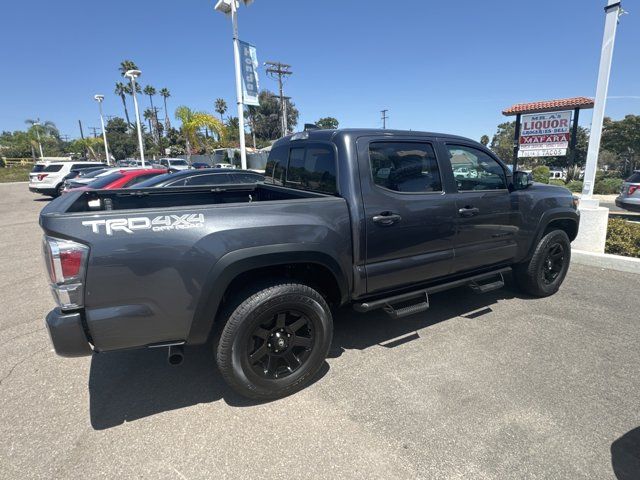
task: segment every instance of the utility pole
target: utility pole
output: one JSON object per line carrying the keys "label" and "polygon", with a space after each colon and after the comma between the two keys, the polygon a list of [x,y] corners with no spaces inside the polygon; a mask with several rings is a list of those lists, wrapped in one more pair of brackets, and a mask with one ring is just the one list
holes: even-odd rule
{"label": "utility pole", "polygon": [[88,127],[93,133],[93,137],[96,138],[98,137],[97,132],[99,128],[97,127]]}
{"label": "utility pole", "polygon": [[82,124],[81,120],[78,120],[79,127],[80,131],[81,139],[85,140],[83,139],[85,138],[84,136]]}
{"label": "utility pole", "polygon": [[279,95],[281,104],[282,120],[281,119],[282,136],[287,136],[288,130],[286,104],[286,100],[283,93],[283,79],[292,74],[291,66],[280,62],[268,61],[264,65],[268,67],[266,71],[273,79],[277,77],[279,86]]}
{"label": "utility pole", "polygon": [[381,115],[383,125],[383,129],[386,129],[386,121],[389,117],[387,115],[388,109],[385,109],[381,110]]}

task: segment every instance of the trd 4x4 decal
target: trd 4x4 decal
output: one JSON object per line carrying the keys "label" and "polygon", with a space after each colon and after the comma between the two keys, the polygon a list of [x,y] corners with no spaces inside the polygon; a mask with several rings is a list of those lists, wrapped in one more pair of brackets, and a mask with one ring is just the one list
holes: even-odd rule
{"label": "trd 4x4 decal", "polygon": [[103,232],[108,235],[112,235],[116,232],[122,232],[132,234],[136,231],[141,230],[150,230],[154,232],[158,232],[196,228],[204,226],[204,214],[185,214],[183,215],[169,215],[157,216],[153,218],[145,217],[119,218],[112,219],[83,221],[82,225],[91,228],[93,233],[99,234]]}

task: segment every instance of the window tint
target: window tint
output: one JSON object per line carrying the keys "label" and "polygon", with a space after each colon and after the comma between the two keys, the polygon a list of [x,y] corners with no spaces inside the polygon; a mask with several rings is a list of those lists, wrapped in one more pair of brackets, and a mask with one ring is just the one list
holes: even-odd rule
{"label": "window tint", "polygon": [[375,184],[394,191],[403,192],[435,192],[442,191],[442,184],[434,150],[431,144],[412,142],[375,142],[370,144],[369,149],[370,166]]}
{"label": "window tint", "polygon": [[625,180],[626,182],[631,183],[640,183],[640,171],[636,172],[634,172],[630,177]]}
{"label": "window tint", "polygon": [[34,173],[40,172],[44,170],[45,166],[46,165],[41,164],[37,164],[32,168],[31,172]]}
{"label": "window tint", "polygon": [[472,147],[451,145],[447,145],[452,169],[457,185],[459,191],[490,190],[506,189],[506,178],[504,170],[498,162],[483,151]]}
{"label": "window tint", "polygon": [[223,174],[209,174],[207,175],[199,175],[188,178],[186,182],[186,186],[205,185],[210,185],[225,184],[232,183],[231,175]]}
{"label": "window tint", "polygon": [[288,147],[278,147],[271,150],[265,169],[265,183],[269,183],[277,185],[283,185],[284,183],[289,150]]}
{"label": "window tint", "polygon": [[123,177],[123,173],[117,172],[105,176],[98,179],[88,184],[88,187],[95,189],[100,189],[105,187],[118,180]]}
{"label": "window tint", "polygon": [[90,163],[86,164],[75,164],[71,166],[71,169],[79,169],[92,168],[98,166],[102,165],[101,164],[95,163],[92,164]]}
{"label": "window tint", "polygon": [[63,166],[64,165],[58,164],[53,164],[45,167],[42,171],[45,172],[57,172],[61,170]]}
{"label": "window tint", "polygon": [[286,177],[286,185],[295,188],[333,194],[337,193],[335,156],[331,148],[327,146],[315,146],[311,145],[304,148],[292,148],[290,152],[289,162]]}

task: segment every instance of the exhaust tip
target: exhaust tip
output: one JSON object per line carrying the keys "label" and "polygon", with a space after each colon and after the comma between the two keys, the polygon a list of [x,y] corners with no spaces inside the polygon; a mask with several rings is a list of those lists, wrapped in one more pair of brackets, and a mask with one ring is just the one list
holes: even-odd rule
{"label": "exhaust tip", "polygon": [[182,345],[175,346],[171,346],[169,347],[167,360],[169,365],[177,366],[183,363],[184,357],[184,350]]}

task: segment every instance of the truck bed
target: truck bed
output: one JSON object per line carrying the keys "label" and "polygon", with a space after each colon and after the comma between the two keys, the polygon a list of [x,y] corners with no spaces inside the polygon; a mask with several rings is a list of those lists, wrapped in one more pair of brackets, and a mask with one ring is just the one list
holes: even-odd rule
{"label": "truck bed", "polygon": [[82,318],[89,338],[97,352],[172,342],[202,343],[207,340],[208,329],[199,325],[212,321],[206,309],[210,298],[218,293],[211,282],[224,277],[222,270],[229,259],[245,258],[252,266],[264,258],[281,258],[283,262],[296,262],[296,250],[311,249],[335,261],[336,267],[346,272],[351,271],[352,249],[349,212],[344,198],[268,185],[226,185],[220,188],[194,187],[135,190],[110,190],[69,193],[51,202],[41,212],[40,223],[46,235],[75,241],[90,247]]}
{"label": "truck bed", "polygon": [[157,188],[141,189],[99,190],[69,194],[52,204],[53,209],[45,208],[42,213],[46,214],[50,210],[54,210],[58,213],[65,213],[144,209],[196,206],[220,204],[246,203],[328,197],[324,194],[297,190],[277,186],[260,184],[240,184],[214,187],[209,186],[205,187]]}

